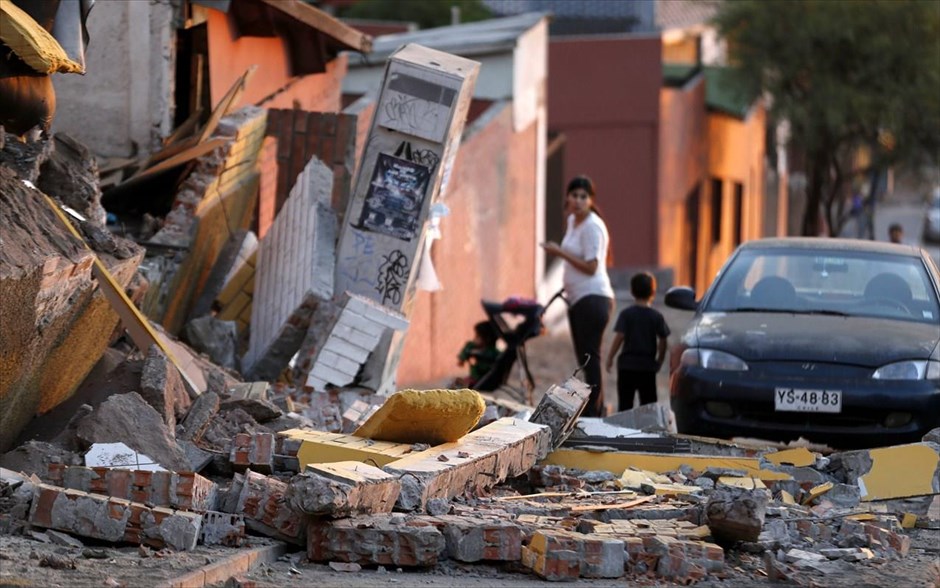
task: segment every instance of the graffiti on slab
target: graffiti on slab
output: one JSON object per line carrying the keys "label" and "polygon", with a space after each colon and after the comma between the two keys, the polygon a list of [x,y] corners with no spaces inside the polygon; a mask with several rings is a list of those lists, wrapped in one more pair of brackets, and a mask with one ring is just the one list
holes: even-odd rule
{"label": "graffiti on slab", "polygon": [[379,154],[368,189],[358,223],[355,228],[387,235],[406,241],[414,239],[420,227],[419,221],[430,178],[430,169],[423,165],[386,154]]}
{"label": "graffiti on slab", "polygon": [[382,107],[376,112],[377,123],[387,128],[413,135],[435,142],[442,142],[445,136],[450,116],[451,109],[456,99],[456,90],[428,80],[402,73],[392,73],[382,96]]}
{"label": "graffiti on slab", "polygon": [[372,235],[358,231],[353,231],[353,237],[352,252],[341,259],[338,274],[341,290],[361,291],[357,286],[364,287],[370,289],[375,287],[374,274],[375,265],[373,260],[376,251],[374,239]]}
{"label": "graffiti on slab", "polygon": [[393,250],[387,255],[383,256],[383,262],[379,268],[377,290],[382,297],[382,304],[386,306],[390,303],[396,306],[400,304],[402,299],[402,293],[408,274],[409,261],[406,255],[400,250]]}

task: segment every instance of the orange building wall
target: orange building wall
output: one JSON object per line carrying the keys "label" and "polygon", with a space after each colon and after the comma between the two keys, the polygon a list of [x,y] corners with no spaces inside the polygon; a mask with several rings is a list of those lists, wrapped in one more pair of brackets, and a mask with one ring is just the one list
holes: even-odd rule
{"label": "orange building wall", "polygon": [[659,160],[659,266],[674,269],[674,283],[687,285],[691,280],[688,261],[692,232],[686,224],[686,215],[687,198],[697,184],[703,189],[707,184],[709,147],[708,143],[704,78],[700,76],[682,88],[663,88],[660,95]]}
{"label": "orange building wall", "polygon": [[[465,373],[465,368],[456,367],[456,356],[460,348],[472,335],[473,324],[486,318],[480,303],[481,298],[500,300],[512,295],[534,297],[535,237],[536,124],[518,133],[513,133],[511,104],[494,106],[500,111],[479,129],[469,129],[460,147],[450,183],[442,199],[451,211],[441,222],[442,238],[433,243],[432,258],[443,289],[437,292],[418,291],[398,371],[398,388],[438,381]],[[479,121],[489,118],[487,112]]]}
{"label": "orange building wall", "polygon": [[[754,239],[762,236],[765,196],[765,136],[766,112],[761,104],[753,106],[745,120],[718,113],[710,113],[708,117],[709,157],[708,176],[722,179],[722,232],[720,242],[713,245],[710,235],[707,241],[709,247],[705,254],[704,271],[705,276],[714,276],[736,245],[734,230],[735,223],[734,182],[740,182],[743,186],[742,231],[744,240]],[[710,230],[712,210],[709,181],[707,196],[703,201],[703,227]]]}
{"label": "orange building wall", "polygon": [[210,90],[212,103],[216,104],[241,75],[252,65],[258,66],[248,84],[239,106],[251,104],[272,108],[299,108],[310,111],[337,112],[341,106],[341,83],[347,68],[347,56],[340,56],[329,63],[325,73],[296,77],[290,74],[288,49],[279,37],[236,37],[228,15],[218,10],[209,10],[207,19],[209,54]]}

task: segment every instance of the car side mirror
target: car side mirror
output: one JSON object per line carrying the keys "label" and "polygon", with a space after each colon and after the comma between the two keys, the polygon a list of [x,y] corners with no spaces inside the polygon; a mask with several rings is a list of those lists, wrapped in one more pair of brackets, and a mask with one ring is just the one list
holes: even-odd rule
{"label": "car side mirror", "polygon": [[693,288],[685,286],[675,286],[667,290],[664,300],[666,306],[678,309],[695,311],[698,307],[698,303],[696,300],[696,294]]}

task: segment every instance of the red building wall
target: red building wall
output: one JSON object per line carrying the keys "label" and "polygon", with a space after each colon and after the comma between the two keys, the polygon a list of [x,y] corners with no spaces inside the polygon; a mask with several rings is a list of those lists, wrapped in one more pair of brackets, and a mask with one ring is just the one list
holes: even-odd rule
{"label": "red building wall", "polygon": [[498,104],[469,128],[459,149],[450,183],[442,200],[451,210],[441,223],[442,238],[433,243],[432,258],[443,289],[437,292],[418,292],[398,371],[398,388],[441,381],[465,370],[456,366],[456,355],[465,341],[472,337],[472,324],[486,318],[480,303],[481,298],[500,300],[512,295],[534,297],[535,241],[536,124],[518,133],[513,133],[511,104]]}
{"label": "red building wall", "polygon": [[598,192],[597,202],[603,211],[610,231],[617,266],[654,265],[658,262],[658,238],[657,213],[658,191],[659,94],[662,83],[661,42],[659,37],[623,37],[552,39],[549,45],[548,115],[550,131],[563,132],[567,138],[564,160],[565,179],[584,172],[595,181]]}

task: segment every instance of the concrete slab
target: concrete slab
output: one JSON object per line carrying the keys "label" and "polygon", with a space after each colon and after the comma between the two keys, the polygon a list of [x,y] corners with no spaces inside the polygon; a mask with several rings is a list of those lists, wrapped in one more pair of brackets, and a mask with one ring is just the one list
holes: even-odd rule
{"label": "concrete slab", "polygon": [[788,474],[762,469],[758,458],[712,456],[708,455],[687,455],[628,452],[605,452],[601,453],[572,449],[556,449],[541,462],[544,465],[556,465],[585,470],[606,470],[618,475],[631,467],[658,473],[677,471],[684,465],[699,473],[703,472],[710,467],[738,470],[749,476],[755,477],[764,481],[773,480],[787,480],[791,478]]}

